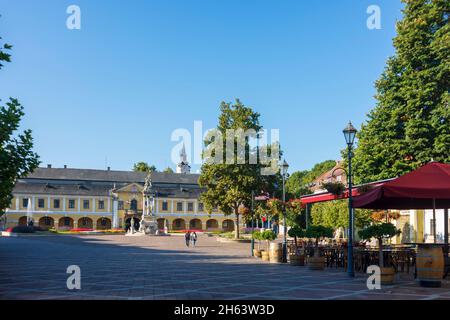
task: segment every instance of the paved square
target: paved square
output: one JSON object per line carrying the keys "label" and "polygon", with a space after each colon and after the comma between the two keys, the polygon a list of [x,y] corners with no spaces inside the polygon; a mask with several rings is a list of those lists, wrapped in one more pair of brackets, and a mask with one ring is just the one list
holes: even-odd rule
{"label": "paved square", "polygon": [[[95,236],[35,236],[31,235],[17,238],[0,238],[0,299],[138,299],[224,299],[228,300],[293,299],[450,299],[450,283],[445,281],[442,288],[432,289],[422,288],[409,276],[398,278],[394,286],[386,287],[378,291],[369,291],[365,284],[366,280],[365,275],[360,274],[354,279],[349,279],[342,270],[311,271],[306,268],[279,264],[269,264],[249,256],[250,251],[249,244],[229,243],[220,243],[213,237],[200,235],[197,248],[186,248],[183,236],[155,237],[126,237],[121,235]],[[81,269],[81,290],[69,291],[66,286],[67,277],[66,270],[69,265],[78,265]]]}

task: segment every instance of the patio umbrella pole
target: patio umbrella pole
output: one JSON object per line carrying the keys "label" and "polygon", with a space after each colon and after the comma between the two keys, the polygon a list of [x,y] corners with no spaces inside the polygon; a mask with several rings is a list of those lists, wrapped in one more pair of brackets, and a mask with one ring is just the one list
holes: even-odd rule
{"label": "patio umbrella pole", "polygon": [[444,236],[445,252],[447,256],[448,254],[448,249],[449,241],[448,232],[449,234],[448,225],[449,220],[448,213],[448,209],[445,209],[444,212]]}
{"label": "patio umbrella pole", "polygon": [[438,242],[436,240],[436,202],[434,198],[433,199],[433,241],[434,243]]}

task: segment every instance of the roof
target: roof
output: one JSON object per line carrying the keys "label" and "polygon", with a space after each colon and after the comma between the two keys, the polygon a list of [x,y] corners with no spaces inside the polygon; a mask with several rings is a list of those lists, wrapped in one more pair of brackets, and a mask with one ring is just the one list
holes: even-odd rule
{"label": "roof", "polygon": [[[18,180],[13,191],[14,193],[33,194],[69,195],[84,196],[108,196],[110,191],[114,186],[118,189],[123,187],[131,183],[137,183],[143,185],[147,174],[141,172],[80,169],[56,168],[38,168],[31,174],[24,178]],[[198,185],[199,174],[189,174],[167,173],[153,172],[151,175],[153,188],[158,196],[172,198],[189,198],[198,197],[203,190]]]}
{"label": "roof", "polygon": [[[147,173],[142,172],[126,171],[101,170],[93,169],[52,168],[37,168],[34,172],[26,177],[26,179],[55,180],[89,181],[103,181],[120,183],[121,182],[125,182],[129,183],[136,182],[140,182],[144,183]],[[197,184],[199,176],[198,174],[186,174],[170,173],[154,172],[151,174],[152,182],[161,183]]]}

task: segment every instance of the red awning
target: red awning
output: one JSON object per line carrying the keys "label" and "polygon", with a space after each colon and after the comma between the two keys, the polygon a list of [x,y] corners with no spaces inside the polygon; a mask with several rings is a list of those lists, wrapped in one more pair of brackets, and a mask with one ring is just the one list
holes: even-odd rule
{"label": "red awning", "polygon": [[429,209],[433,208],[433,199],[435,202],[435,208],[440,209],[450,208],[450,165],[436,162],[432,162],[398,178],[387,182],[362,195],[355,197],[353,203],[354,208],[381,209]]}

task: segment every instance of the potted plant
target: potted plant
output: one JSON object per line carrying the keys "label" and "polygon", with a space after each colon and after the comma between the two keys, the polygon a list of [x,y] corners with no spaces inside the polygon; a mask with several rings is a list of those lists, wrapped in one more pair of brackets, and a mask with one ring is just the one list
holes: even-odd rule
{"label": "potted plant", "polygon": [[339,196],[343,194],[346,189],[345,185],[343,183],[339,182],[325,182],[327,183],[322,183],[322,187],[334,195]]}
{"label": "potted plant", "polygon": [[282,255],[275,251],[275,249],[271,247],[270,253],[269,255],[269,250],[270,242],[276,239],[276,234],[271,230],[265,230],[265,231],[261,233],[261,235],[262,239],[266,241],[267,245],[267,251],[262,252],[262,260],[275,262],[276,259],[278,258],[273,255]]}
{"label": "potted plant", "polygon": [[293,265],[300,266],[304,266],[304,262],[305,258],[304,252],[300,252],[300,251],[298,247],[298,241],[297,243],[298,238],[302,238],[305,237],[305,231],[301,228],[299,226],[295,226],[288,231],[289,236],[294,238],[294,240],[295,252],[290,254],[289,257],[290,264]]}
{"label": "potted plant", "polygon": [[378,240],[379,250],[379,266],[381,270],[381,284],[392,284],[394,280],[395,274],[394,268],[390,267],[385,267],[384,263],[383,250],[383,239],[389,239],[400,234],[402,232],[393,225],[394,224],[388,223],[382,223],[380,224],[374,224],[365,228],[359,232],[359,236],[364,240],[369,241],[373,238],[376,238]]}
{"label": "potted plant", "polygon": [[261,246],[262,234],[260,231],[254,231],[252,234],[253,239],[258,241],[258,245],[257,248],[253,249],[253,253],[255,257],[261,258],[262,254]]}
{"label": "potted plant", "polygon": [[312,270],[323,270],[325,266],[325,257],[321,257],[319,251],[319,240],[326,237],[331,238],[333,235],[333,229],[328,227],[320,226],[310,226],[306,231],[306,236],[315,240],[314,256],[309,258],[308,261],[309,268]]}

